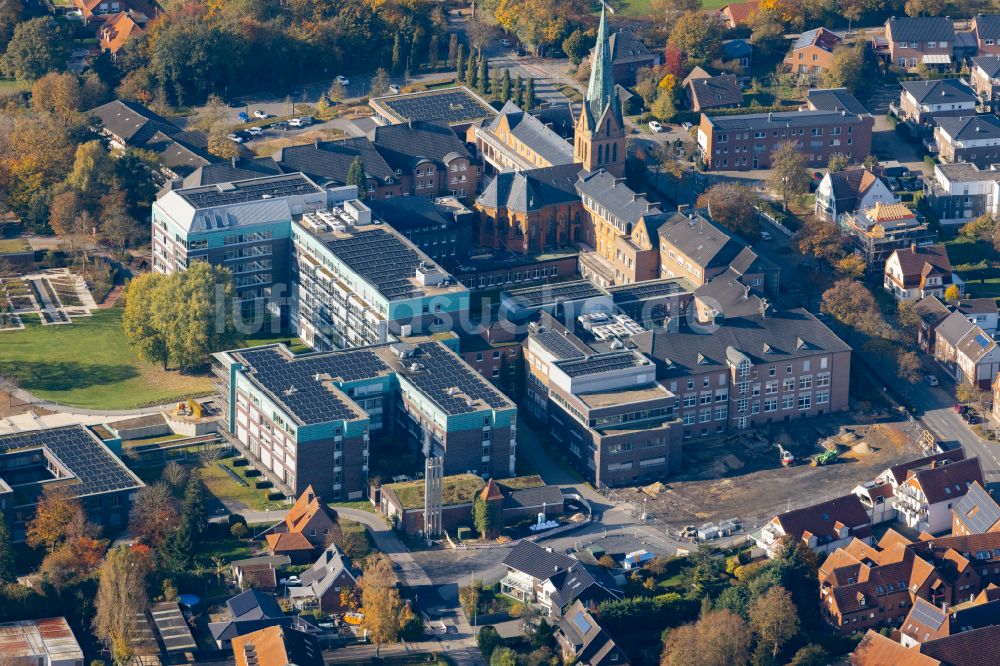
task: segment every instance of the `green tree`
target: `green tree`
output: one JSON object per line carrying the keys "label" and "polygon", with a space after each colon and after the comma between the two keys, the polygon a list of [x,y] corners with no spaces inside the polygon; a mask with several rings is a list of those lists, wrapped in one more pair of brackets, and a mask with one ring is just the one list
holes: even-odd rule
{"label": "green tree", "polygon": [[84,195],[93,193],[95,189],[105,184],[109,178],[112,170],[112,163],[101,141],[94,140],[79,144],[76,150],[73,168],[67,178],[67,182]]}
{"label": "green tree", "polygon": [[456,67],[457,65],[460,44],[459,42],[457,33],[451,33],[449,40],[448,53],[448,67]]}
{"label": "green tree", "polygon": [[779,11],[775,9],[761,9],[754,14],[750,20],[751,33],[750,42],[764,53],[774,53],[784,47],[784,40],[785,24]]}
{"label": "green tree", "polygon": [[368,183],[363,163],[360,156],[356,156],[349,166],[345,184],[357,186],[358,191],[358,199],[365,200],[368,196]]}
{"label": "green tree", "polygon": [[535,108],[536,104],[535,87],[534,78],[528,78],[524,94],[524,110],[529,111]]}
{"label": "green tree", "polygon": [[502,527],[502,508],[498,502],[493,501],[489,502],[485,501],[477,495],[474,502],[473,509],[473,513],[474,525],[481,536],[487,539],[495,539],[497,535]]}
{"label": "green tree", "polygon": [[579,65],[585,57],[586,59],[590,51],[595,45],[595,36],[589,33],[584,32],[578,28],[571,33],[562,43],[562,48],[573,65]]}
{"label": "green tree", "polygon": [[864,85],[863,73],[865,65],[865,44],[859,43],[855,45],[839,45],[834,50],[830,67],[824,72],[823,80],[825,87],[845,87],[853,93]]}
{"label": "green tree", "polygon": [[1000,252],[1000,217],[995,217],[988,212],[978,218],[962,226],[960,230],[960,234],[968,238],[981,240],[989,242],[996,251]]}
{"label": "green tree", "polygon": [[189,477],[186,484],[181,506],[181,517],[189,522],[196,536],[200,535],[207,526],[207,518],[205,488],[199,473],[195,471]]}
{"label": "green tree", "polygon": [[402,71],[402,55],[401,51],[402,47],[401,40],[401,34],[397,31],[394,37],[391,59],[391,64],[392,72],[397,75]]}
{"label": "green tree", "polygon": [[512,649],[505,647],[497,647],[492,653],[489,662],[489,666],[518,666],[517,655]]}
{"label": "green tree", "polygon": [[466,66],[466,82],[468,86],[474,89],[478,88],[478,82],[479,66],[478,59],[474,51],[470,50]]}
{"label": "green tree", "polygon": [[489,95],[491,92],[491,84],[488,60],[485,56],[481,56],[479,60],[478,79],[478,85],[477,90],[484,95]]}
{"label": "green tree", "polygon": [[681,51],[689,62],[709,62],[717,56],[721,44],[722,24],[713,14],[700,12],[689,12],[682,15],[678,20],[671,31],[667,43]]}
{"label": "green tree", "polygon": [[326,93],[326,97],[330,100],[335,102],[339,102],[343,100],[347,97],[347,89],[340,81],[335,79]]}
{"label": "green tree", "polygon": [[828,161],[828,170],[831,172],[839,172],[844,170],[849,163],[849,159],[845,156],[841,155],[834,155]]}
{"label": "green tree", "polygon": [[457,43],[455,51],[455,56],[454,60],[456,69],[456,82],[461,84],[465,79],[465,71],[466,63],[464,57],[464,47],[461,43]]}
{"label": "green tree", "polygon": [[49,72],[64,69],[69,55],[68,46],[70,38],[52,17],[39,17],[17,24],[0,63],[0,67],[6,75],[22,81],[37,79]]}
{"label": "green tree", "polygon": [[510,100],[512,95],[512,82],[509,69],[505,69],[502,78],[499,94],[501,102],[506,102]]}
{"label": "green tree", "polygon": [[128,283],[124,293],[125,305],[122,315],[122,327],[127,342],[139,357],[147,361],[161,363],[165,369],[170,361],[165,338],[161,330],[155,326],[153,319],[153,305],[159,288],[168,277],[159,273],[145,273],[134,278]]}
{"label": "green tree", "polygon": [[665,122],[669,121],[676,113],[672,92],[661,89],[649,111],[657,118]]}
{"label": "green tree", "polygon": [[476,637],[476,642],[485,660],[488,662],[494,651],[499,647],[503,646],[503,640],[499,635],[496,629],[491,624],[481,627]]}
{"label": "green tree", "polygon": [[789,202],[805,193],[808,189],[810,176],[806,168],[807,164],[806,158],[794,142],[786,142],[776,151],[771,154],[771,175],[768,181],[769,187],[781,197],[784,210],[788,209]]}
{"label": "green tree", "polygon": [[522,76],[519,72],[513,90],[513,97],[515,104],[524,109],[524,86]]}
{"label": "green tree", "polygon": [[429,69],[433,70],[437,68],[439,57],[440,44],[438,35],[434,33],[429,40],[427,65]]}
{"label": "green tree", "polygon": [[796,652],[787,666],[825,666],[831,662],[830,656],[822,646],[813,643],[803,647]]}
{"label": "green tree", "polygon": [[750,188],[732,183],[721,183],[711,187],[705,192],[703,199],[710,217],[716,222],[729,229],[750,239],[755,239],[759,233],[759,218],[755,207],[758,202],[757,194]]}
{"label": "green tree", "polygon": [[423,58],[426,48],[425,40],[426,34],[422,27],[418,27],[415,31],[411,41],[411,47],[408,62],[411,71],[418,69],[423,62]]}
{"label": "green tree", "polygon": [[193,563],[194,540],[195,536],[191,521],[182,518],[179,525],[171,532],[167,536],[158,552],[160,555],[167,570],[175,572],[183,572],[189,570]]}
{"label": "green tree", "polygon": [[16,582],[15,556],[12,538],[5,517],[0,513],[0,584]]}

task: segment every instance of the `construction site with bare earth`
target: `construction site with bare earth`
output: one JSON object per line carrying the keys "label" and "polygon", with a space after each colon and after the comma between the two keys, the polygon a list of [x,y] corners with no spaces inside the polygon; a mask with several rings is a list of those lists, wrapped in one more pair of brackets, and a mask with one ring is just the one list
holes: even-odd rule
{"label": "construction site with bare earth", "polygon": [[849,412],[800,422],[782,423],[768,431],[762,428],[704,440],[693,440],[685,444],[685,471],[664,483],[616,491],[616,498],[630,503],[654,520],[678,529],[688,526],[737,519],[748,530],[762,524],[778,513],[813,504],[850,493],[855,486],[869,482],[887,468],[926,455],[922,447],[922,430],[916,422],[906,420],[888,411],[853,410]]}

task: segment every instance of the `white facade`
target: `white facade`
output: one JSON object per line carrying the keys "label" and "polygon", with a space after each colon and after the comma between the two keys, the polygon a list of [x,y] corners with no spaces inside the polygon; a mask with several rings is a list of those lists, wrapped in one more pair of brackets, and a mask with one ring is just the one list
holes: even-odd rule
{"label": "white facade", "polygon": [[903,94],[914,108],[919,108],[922,113],[932,113],[944,111],[963,110],[969,110],[971,115],[975,115],[976,104],[975,100],[965,102],[938,104],[920,104],[914,96],[908,91],[904,91]]}
{"label": "white facade", "polygon": [[[840,223],[845,215],[855,211],[837,209],[837,203],[833,193],[833,188],[831,174],[827,173],[821,182],[815,194],[815,210],[816,214]],[[877,203],[889,204],[899,202],[898,198],[889,189],[881,179],[877,178],[875,182],[862,193],[856,203],[854,210],[865,210],[873,207]]]}
{"label": "white facade", "polygon": [[918,532],[925,532],[936,534],[950,530],[952,525],[952,505],[955,500],[944,501],[930,504],[919,485],[914,482],[908,482],[899,485],[896,489],[895,504],[899,521]]}

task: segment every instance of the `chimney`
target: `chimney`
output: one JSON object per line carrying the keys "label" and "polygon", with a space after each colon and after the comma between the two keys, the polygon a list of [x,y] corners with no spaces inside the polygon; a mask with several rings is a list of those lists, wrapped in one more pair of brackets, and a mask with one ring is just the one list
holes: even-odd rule
{"label": "chimney", "polygon": [[917,245],[914,241],[914,243],[911,243],[910,249],[912,253],[916,254],[917,252]]}
{"label": "chimney", "polygon": [[680,213],[684,213],[690,208],[690,204],[681,204],[677,206],[677,212]]}
{"label": "chimney", "polygon": [[235,156],[234,155],[231,159],[231,166],[234,168],[236,168],[237,161],[237,157]]}

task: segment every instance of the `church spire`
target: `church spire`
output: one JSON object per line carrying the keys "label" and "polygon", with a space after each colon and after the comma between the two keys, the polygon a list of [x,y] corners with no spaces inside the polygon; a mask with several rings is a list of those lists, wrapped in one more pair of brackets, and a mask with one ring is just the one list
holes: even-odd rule
{"label": "church spire", "polygon": [[592,119],[597,120],[601,117],[609,104],[613,107],[616,116],[620,116],[620,112],[617,97],[614,90],[613,69],[606,24],[606,5],[602,0],[602,7],[600,20],[588,88],[585,100],[585,107],[584,111],[589,113]]}

